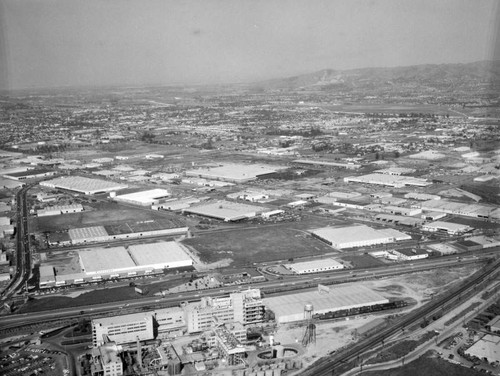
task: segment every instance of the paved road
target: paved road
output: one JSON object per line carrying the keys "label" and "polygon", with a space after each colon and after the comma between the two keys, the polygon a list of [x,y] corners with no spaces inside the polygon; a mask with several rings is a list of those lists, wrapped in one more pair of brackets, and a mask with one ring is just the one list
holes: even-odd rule
{"label": "paved road", "polygon": [[429,270],[433,268],[445,268],[476,263],[483,263],[485,259],[470,256],[458,261],[456,257],[447,257],[431,260],[423,260],[410,264],[385,266],[377,268],[362,269],[354,271],[339,271],[326,274],[320,274],[316,277],[307,276],[293,276],[285,281],[277,279],[248,285],[229,286],[208,290],[183,292],[160,297],[156,296],[137,299],[99,304],[88,307],[75,307],[50,311],[43,311],[31,313],[17,314],[2,317],[0,324],[0,330],[17,327],[23,325],[57,319],[76,318],[82,315],[92,316],[108,312],[123,313],[145,307],[161,307],[176,306],[185,301],[197,301],[203,296],[226,296],[232,292],[250,288],[259,288],[265,293],[295,290],[307,288],[316,288],[318,283],[326,284],[352,282],[362,280]]}

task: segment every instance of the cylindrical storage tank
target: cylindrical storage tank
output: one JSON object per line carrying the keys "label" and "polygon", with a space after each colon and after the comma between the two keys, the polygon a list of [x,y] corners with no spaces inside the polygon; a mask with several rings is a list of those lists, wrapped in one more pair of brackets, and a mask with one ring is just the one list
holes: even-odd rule
{"label": "cylindrical storage tank", "polygon": [[284,357],[284,353],[285,349],[284,346],[280,345],[276,345],[278,346],[275,346],[276,356],[274,357],[278,358],[282,358]]}
{"label": "cylindrical storage tank", "polygon": [[115,198],[116,197],[116,193],[117,192],[113,191],[109,193],[109,197],[111,198]]}
{"label": "cylindrical storage tank", "polygon": [[305,305],[304,310],[307,312],[312,312],[313,310],[313,305],[309,303]]}

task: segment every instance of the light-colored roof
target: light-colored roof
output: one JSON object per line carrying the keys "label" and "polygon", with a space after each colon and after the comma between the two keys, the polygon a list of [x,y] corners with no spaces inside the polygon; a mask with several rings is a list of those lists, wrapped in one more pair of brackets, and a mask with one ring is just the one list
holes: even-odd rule
{"label": "light-colored roof", "polygon": [[69,229],[68,232],[70,237],[73,241],[82,239],[85,240],[91,240],[94,238],[109,236],[104,226],[94,226],[92,227],[81,228]]}
{"label": "light-colored roof", "polygon": [[135,201],[143,203],[149,203],[159,198],[162,198],[170,195],[168,191],[164,189],[154,189],[132,193],[129,194],[119,195],[115,197],[116,200],[120,200]]}
{"label": "light-colored roof", "polygon": [[471,346],[465,353],[475,356],[481,359],[486,358],[491,362],[495,361],[500,360],[500,337],[488,334]]}
{"label": "light-colored roof", "polygon": [[92,273],[105,272],[129,270],[137,268],[134,262],[124,247],[114,247],[112,248],[97,248],[81,251],[79,253],[80,259],[82,263],[82,269],[84,269],[86,273]]}
{"label": "light-colored roof", "polygon": [[145,266],[163,263],[191,260],[188,254],[176,242],[170,241],[172,242],[161,242],[149,244],[131,245],[129,247],[129,253],[138,266]]}
{"label": "light-colored roof", "polygon": [[137,322],[148,322],[152,320],[152,314],[149,312],[139,312],[141,313],[136,313],[124,315],[115,316],[99,318],[92,320],[95,325],[101,325],[105,327],[110,326],[121,324],[127,324]]}
{"label": "light-colored roof", "polygon": [[352,181],[364,183],[386,185],[393,185],[397,186],[402,185],[416,185],[420,186],[425,185],[430,185],[431,183],[426,181],[426,179],[417,178],[409,176],[391,175],[387,174],[374,173],[370,174],[345,178]]}
{"label": "light-colored roof", "polygon": [[315,260],[309,261],[290,264],[287,265],[289,268],[297,272],[305,270],[328,268],[342,267],[344,265],[339,262],[335,260],[330,258]]}
{"label": "light-colored roof", "polygon": [[260,175],[272,173],[280,169],[271,166],[256,164],[226,164],[226,165],[204,169],[199,169],[187,171],[185,175],[192,176],[201,176],[216,179],[236,180],[241,180],[243,181],[253,179]]}
{"label": "light-colored roof", "polygon": [[221,201],[213,202],[201,205],[194,206],[188,209],[184,209],[185,212],[211,217],[218,218],[225,220],[234,220],[252,216],[256,213],[260,213],[269,209],[267,208],[259,206],[226,201]]}
{"label": "light-colored roof", "polygon": [[332,228],[334,227],[326,227],[313,230],[310,232],[320,237],[331,242],[333,244],[342,244],[357,241],[380,240],[385,239],[391,236],[364,225],[357,225],[355,226]]}
{"label": "light-colored roof", "polygon": [[39,185],[52,185],[59,188],[66,189],[79,192],[89,192],[93,193],[96,192],[116,190],[120,189],[127,188],[127,185],[121,183],[119,184],[114,182],[97,179],[93,179],[84,177],[74,176],[69,177],[62,177],[43,182]]}
{"label": "light-colored roof", "polygon": [[287,295],[277,296],[263,299],[265,304],[278,316],[284,316],[296,314],[303,312],[305,304],[312,304],[315,312],[323,312],[334,311],[362,306],[387,303],[387,299],[381,295],[362,285],[355,284],[346,285],[331,287],[329,292],[320,293],[316,290]]}
{"label": "light-colored roof", "polygon": [[467,225],[454,223],[442,221],[437,221],[426,224],[425,227],[442,228],[448,229],[451,230],[464,230],[470,228]]}

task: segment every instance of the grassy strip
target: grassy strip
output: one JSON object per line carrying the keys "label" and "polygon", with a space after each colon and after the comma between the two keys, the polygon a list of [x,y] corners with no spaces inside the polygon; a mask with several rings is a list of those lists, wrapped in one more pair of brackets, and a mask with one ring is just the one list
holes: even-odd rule
{"label": "grassy strip", "polygon": [[435,376],[477,376],[484,375],[484,373],[449,362],[438,357],[432,357],[433,352],[428,352],[418,359],[399,368],[380,371],[370,371],[359,373],[363,376],[420,376],[424,375]]}
{"label": "grassy strip", "polygon": [[387,348],[382,350],[374,357],[368,360],[367,364],[372,364],[381,363],[398,359],[410,353],[414,350],[420,345],[437,335],[435,331],[425,333],[419,340],[405,340],[401,342],[396,343]]}

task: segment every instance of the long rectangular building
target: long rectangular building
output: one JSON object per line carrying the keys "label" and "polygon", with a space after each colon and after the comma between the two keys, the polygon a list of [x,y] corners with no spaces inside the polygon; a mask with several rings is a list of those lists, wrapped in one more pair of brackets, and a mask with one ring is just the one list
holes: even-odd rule
{"label": "long rectangular building", "polygon": [[364,175],[359,176],[345,177],[344,180],[345,183],[353,182],[367,184],[380,185],[393,187],[397,188],[401,188],[407,186],[416,186],[423,187],[433,184],[424,179],[411,177],[409,176],[391,175],[375,173]]}
{"label": "long rectangular building", "polygon": [[240,220],[255,217],[261,213],[268,210],[268,208],[259,206],[239,203],[222,200],[199,205],[184,209],[183,209],[182,213],[194,214],[211,218],[222,220],[227,222]]}
{"label": "long rectangular building", "polygon": [[314,314],[320,314],[376,305],[389,303],[388,299],[368,288],[358,284],[353,284],[349,285],[342,285],[299,293],[266,298],[264,298],[264,303],[275,315],[277,322],[281,324],[291,322],[305,320],[305,306],[309,304],[312,306]]}
{"label": "long rectangular building", "polygon": [[138,340],[142,341],[154,339],[153,320],[151,313],[140,313],[117,316],[108,317],[92,320],[92,338],[93,346],[96,347],[101,346],[109,340],[121,344],[134,342]]}
{"label": "long rectangular building", "polygon": [[137,266],[148,269],[153,270],[184,267],[193,265],[193,260],[179,244],[173,241],[168,242],[163,242],[135,245],[129,245],[129,253]]}
{"label": "long rectangular building", "polygon": [[340,227],[328,227],[311,230],[311,234],[331,245],[333,247],[339,249],[368,246],[391,243],[397,240],[404,240],[410,238],[408,235],[392,229],[376,230],[370,227],[363,225],[354,225],[356,226]]}
{"label": "long rectangular building", "polygon": [[226,181],[236,183],[242,183],[254,180],[260,176],[270,174],[282,168],[278,168],[260,164],[226,164],[220,166],[186,171],[186,176]]}
{"label": "long rectangular building", "polygon": [[170,193],[164,189],[153,189],[151,190],[143,191],[127,194],[115,196],[114,199],[115,201],[122,202],[135,205],[144,206],[150,206],[154,204],[157,204],[169,197],[170,197]]}
{"label": "long rectangular building", "polygon": [[46,181],[40,182],[40,185],[51,188],[58,188],[89,195],[110,192],[126,188],[129,187],[125,184],[109,181],[76,176],[72,176],[68,177],[62,177]]}

